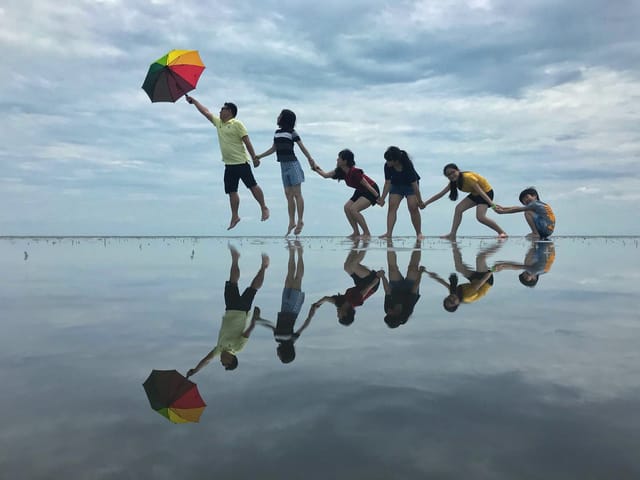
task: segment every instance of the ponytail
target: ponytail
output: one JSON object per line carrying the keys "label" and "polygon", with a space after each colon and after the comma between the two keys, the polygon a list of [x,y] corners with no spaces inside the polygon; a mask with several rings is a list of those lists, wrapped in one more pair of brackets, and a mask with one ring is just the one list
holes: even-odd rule
{"label": "ponytail", "polygon": [[[449,199],[455,202],[458,198],[458,189],[462,182],[462,173],[461,171],[457,181],[450,181],[449,190],[450,188]],[[459,169],[456,164],[452,163],[446,165],[443,169],[443,174],[447,177],[447,170],[451,170],[451,169],[459,171]]]}

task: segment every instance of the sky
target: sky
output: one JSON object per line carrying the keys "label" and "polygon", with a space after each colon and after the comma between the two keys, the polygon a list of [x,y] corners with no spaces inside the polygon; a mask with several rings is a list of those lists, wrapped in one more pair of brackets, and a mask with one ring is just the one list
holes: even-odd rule
{"label": "sky", "polygon": [[[172,49],[197,49],[206,67],[192,95],[215,113],[225,101],[233,101],[258,153],[270,148],[278,114],[285,107],[297,112],[297,132],[318,164],[326,170],[333,168],[338,151],[351,148],[358,166],[382,186],[385,149],[392,144],[408,151],[421,178],[420,187],[424,199],[446,187],[442,167],[450,161],[486,177],[494,188],[496,203],[516,206],[520,190],[533,185],[557,215],[556,235],[640,235],[636,204],[640,197],[640,2],[629,0],[473,0],[391,1],[365,0],[309,2],[263,0],[199,2],[119,0],[54,2],[39,0],[5,0],[0,7],[0,46],[3,52],[0,104],[0,235],[211,235],[262,236],[283,235],[287,228],[286,203],[275,154],[253,171],[271,209],[271,219],[261,223],[259,206],[241,184],[240,224],[228,233],[230,211],[222,180],[224,168],[214,127],[183,99],[174,103],[151,103],[141,86],[150,64]],[[299,154],[307,178],[302,188],[305,201],[305,236],[350,234],[342,209],[352,192],[344,183],[322,178],[310,170],[303,155]],[[422,211],[423,234],[434,237],[449,232],[455,204],[445,197]],[[490,215],[512,236],[529,233],[522,215]],[[386,206],[364,211],[373,235],[385,232]],[[467,211],[458,235],[494,235]],[[404,202],[393,234],[414,235]]]}

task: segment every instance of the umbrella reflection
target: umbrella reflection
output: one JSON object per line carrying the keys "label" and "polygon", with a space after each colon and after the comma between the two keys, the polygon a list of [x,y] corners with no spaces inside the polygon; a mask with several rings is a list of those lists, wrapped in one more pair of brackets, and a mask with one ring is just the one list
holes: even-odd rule
{"label": "umbrella reflection", "polygon": [[192,382],[175,370],[153,370],[143,385],[152,409],[174,423],[181,423],[198,422],[206,405],[201,397],[196,384]]}

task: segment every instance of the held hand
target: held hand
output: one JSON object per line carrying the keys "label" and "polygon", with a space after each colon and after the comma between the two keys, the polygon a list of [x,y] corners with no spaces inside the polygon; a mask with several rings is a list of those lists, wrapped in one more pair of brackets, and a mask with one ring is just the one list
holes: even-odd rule
{"label": "held hand", "polygon": [[186,377],[186,378],[190,378],[195,372],[196,374],[195,369],[191,369],[187,372]]}
{"label": "held hand", "polygon": [[385,205],[385,201],[382,197],[378,197],[376,200],[376,203],[381,207]]}
{"label": "held hand", "polygon": [[254,168],[258,168],[260,165],[260,160],[258,156],[254,156],[252,160],[253,160],[253,164]]}
{"label": "held hand", "polygon": [[501,206],[496,204],[494,208],[493,209],[496,213],[501,214],[505,213],[504,209],[505,208]]}
{"label": "held hand", "polygon": [[185,98],[186,100],[189,104],[193,104],[194,100],[192,97],[187,94],[185,94]]}
{"label": "held hand", "polygon": [[423,201],[419,203],[419,208],[422,209],[426,208],[427,204],[425,201]]}

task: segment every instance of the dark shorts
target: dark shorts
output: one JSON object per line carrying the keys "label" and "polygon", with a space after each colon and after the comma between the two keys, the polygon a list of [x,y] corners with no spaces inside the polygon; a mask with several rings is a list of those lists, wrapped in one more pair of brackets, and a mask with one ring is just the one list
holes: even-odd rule
{"label": "dark shorts", "polygon": [[251,309],[252,303],[257,292],[257,290],[248,286],[240,296],[238,284],[227,281],[225,284],[224,296],[225,302],[225,310],[236,310],[248,312]]}
{"label": "dark shorts", "polygon": [[[354,194],[350,198],[351,201],[356,202],[359,198],[364,197],[369,201],[371,205],[376,205],[377,199],[372,193],[368,191],[363,191],[355,190]],[[375,184],[372,186],[376,192],[380,195],[380,191],[378,186]]]}
{"label": "dark shorts", "polygon": [[[474,280],[481,280],[487,272],[478,272],[476,271],[466,277],[470,282]],[[494,277],[492,274],[487,281],[488,285],[493,285],[494,283]]]}
{"label": "dark shorts", "polygon": [[[466,198],[468,198],[477,204],[481,204],[490,205],[482,196],[473,194],[469,194]],[[493,190],[489,190],[491,191],[486,192],[486,195],[493,200],[494,196],[494,194]]]}
{"label": "dark shorts", "polygon": [[406,197],[410,196],[415,195],[415,192],[412,185],[400,184],[391,184],[389,193],[403,196],[401,197]]}
{"label": "dark shorts", "polygon": [[233,193],[238,191],[239,180],[242,180],[245,186],[249,189],[257,185],[257,183],[254,177],[249,163],[243,163],[245,164],[233,165],[225,165],[224,179],[225,193]]}

